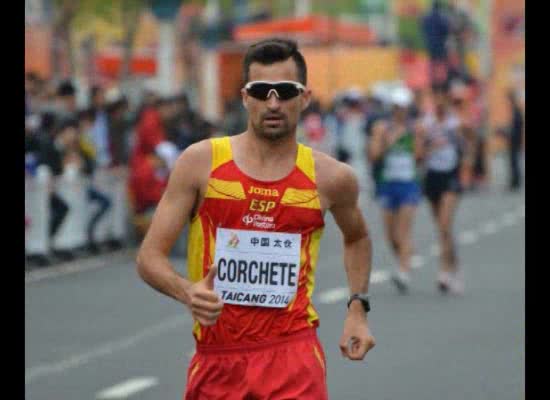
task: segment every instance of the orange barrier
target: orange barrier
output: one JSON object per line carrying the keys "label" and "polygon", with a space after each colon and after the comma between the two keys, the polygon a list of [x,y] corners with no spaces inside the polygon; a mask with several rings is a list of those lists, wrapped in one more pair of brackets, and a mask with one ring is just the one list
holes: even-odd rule
{"label": "orange barrier", "polygon": [[307,39],[322,43],[326,43],[331,41],[335,41],[353,44],[373,44],[376,38],[374,32],[365,24],[342,21],[333,18],[322,16],[309,16],[300,18],[285,18],[262,22],[247,24],[236,27],[233,32],[233,38],[238,41],[254,41],[277,35],[292,35],[294,38],[297,34],[301,39]]}

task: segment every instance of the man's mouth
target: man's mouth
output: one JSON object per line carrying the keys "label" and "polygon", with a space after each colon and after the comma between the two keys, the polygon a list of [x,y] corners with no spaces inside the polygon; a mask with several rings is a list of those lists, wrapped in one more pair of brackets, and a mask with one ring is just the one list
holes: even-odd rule
{"label": "man's mouth", "polygon": [[279,124],[283,122],[284,118],[282,115],[270,115],[272,116],[268,116],[264,117],[263,121],[268,124]]}

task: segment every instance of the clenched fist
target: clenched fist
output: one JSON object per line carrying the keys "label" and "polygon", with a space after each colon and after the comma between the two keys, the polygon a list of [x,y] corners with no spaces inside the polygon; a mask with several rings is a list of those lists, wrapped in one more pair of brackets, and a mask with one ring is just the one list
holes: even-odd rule
{"label": "clenched fist", "polygon": [[357,313],[349,313],[344,323],[344,329],[339,344],[340,349],[343,356],[351,360],[363,360],[367,352],[375,346],[375,339],[370,331],[365,317]]}

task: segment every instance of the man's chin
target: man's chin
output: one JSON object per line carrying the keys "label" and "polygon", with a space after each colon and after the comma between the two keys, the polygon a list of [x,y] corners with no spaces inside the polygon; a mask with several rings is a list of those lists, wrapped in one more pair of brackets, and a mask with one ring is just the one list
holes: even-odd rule
{"label": "man's chin", "polygon": [[290,131],[286,129],[276,128],[263,128],[265,129],[258,130],[257,133],[260,137],[268,140],[275,141],[289,136],[290,132]]}

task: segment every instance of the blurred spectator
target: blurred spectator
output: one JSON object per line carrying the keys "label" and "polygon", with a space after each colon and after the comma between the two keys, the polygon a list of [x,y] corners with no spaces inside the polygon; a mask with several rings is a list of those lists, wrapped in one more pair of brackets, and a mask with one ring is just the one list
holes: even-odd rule
{"label": "blurred spectator", "polygon": [[463,144],[461,157],[460,178],[460,182],[463,189],[467,191],[472,189],[473,179],[473,167],[474,167],[478,128],[478,121],[475,120],[473,111],[472,102],[466,85],[462,82],[454,82],[451,87],[450,95],[452,111],[457,117],[460,124],[460,128],[459,132],[462,138]]}
{"label": "blurred spectator", "polygon": [[447,79],[448,59],[448,54],[446,44],[451,31],[450,22],[443,12],[443,3],[439,0],[434,0],[430,11],[422,19],[421,24],[424,37],[430,59],[430,73],[432,83],[441,83]]}
{"label": "blurred spectator", "polygon": [[110,140],[108,121],[108,115],[105,106],[105,94],[103,88],[94,85],[91,89],[91,103],[94,114],[94,121],[91,131],[91,135],[95,150],[95,157],[96,163],[99,168],[107,168],[111,163]]}
{"label": "blurred spectator", "polygon": [[[391,117],[391,111],[388,110],[389,106],[386,102],[386,99],[380,94],[375,91],[367,98],[367,107],[365,131],[366,137],[365,154],[368,154],[368,149],[369,143],[372,138],[374,126],[379,122],[387,120]],[[370,173],[372,181],[376,182],[381,173],[383,165],[383,160],[380,158],[376,159],[370,159]],[[376,196],[376,189],[371,193]]]}
{"label": "blurred spectator", "polygon": [[106,106],[107,118],[109,149],[111,162],[109,166],[116,168],[127,164],[129,157],[129,146],[128,133],[130,129],[130,121],[128,117],[128,102],[125,96],[120,93],[118,89],[112,89],[107,93],[106,100]]}
{"label": "blurred spectator", "polygon": [[510,164],[509,187],[510,191],[516,191],[520,189],[522,182],[522,174],[520,164],[520,155],[524,141],[524,118],[519,104],[517,94],[512,90],[507,91],[507,99],[510,113],[509,122],[507,127],[508,139],[508,147]]}
{"label": "blurred spectator", "polygon": [[364,186],[366,182],[366,175],[367,163],[365,150],[366,146],[365,130],[366,120],[363,108],[364,100],[362,95],[359,91],[351,89],[343,98],[344,108],[344,112],[342,122],[341,133],[339,139],[339,146],[341,155],[347,158],[346,162],[353,167],[358,177],[361,186]]}
{"label": "blurred spectator", "polygon": [[330,154],[330,145],[327,131],[324,125],[324,118],[320,102],[313,98],[309,106],[302,114],[300,124],[305,136],[308,145],[317,150]]}
{"label": "blurred spectator", "polygon": [[61,120],[69,118],[74,118],[75,114],[76,116],[77,109],[76,90],[73,84],[68,80],[60,83],[57,89],[56,113]]}
{"label": "blurred spectator", "polygon": [[[54,178],[61,176],[68,168],[74,167],[79,170],[83,170],[87,172],[90,167],[88,158],[79,153],[78,122],[72,119],[65,119],[59,123],[57,127],[53,130],[53,137],[46,132],[45,133],[41,148],[41,155],[39,163],[47,165],[50,169]],[[50,208],[51,212],[50,223],[50,241],[54,240],[69,210],[69,207],[65,200],[55,192],[53,186],[50,196]],[[74,254],[69,251],[57,251],[53,254],[59,258],[65,260],[69,260],[74,258]]]}
{"label": "blurred spectator", "polygon": [[341,119],[339,113],[340,107],[337,101],[333,100],[325,113],[324,121],[325,129],[327,133],[331,139],[331,149],[330,154],[332,157],[339,158],[338,151],[338,142],[340,134],[341,126]]}
{"label": "blurred spectator", "polygon": [[183,150],[193,143],[193,139],[195,127],[195,116],[193,110],[191,110],[186,94],[182,93],[170,97],[166,99],[167,106],[169,110],[168,116],[163,122],[166,132],[167,140],[175,144],[177,148],[181,151]]}
{"label": "blurred spectator", "polygon": [[383,99],[378,96],[372,94],[367,97],[366,108],[366,117],[365,132],[368,138],[372,136],[372,128],[377,120],[388,117],[389,113],[386,109]]}
{"label": "blurred spectator", "polygon": [[36,100],[40,92],[41,88],[41,80],[39,76],[32,72],[30,72],[25,75],[25,116],[29,115],[34,112],[36,112]]}
{"label": "blurred spectator", "polygon": [[448,3],[447,15],[449,20],[450,28],[449,43],[450,51],[456,59],[456,68],[461,75],[465,76],[470,74],[467,69],[466,56],[467,46],[471,41],[475,33],[472,18],[465,6],[462,2],[455,0]]}
{"label": "blurred spectator", "polygon": [[[176,146],[168,140],[164,124],[173,118],[174,109],[169,99],[161,99],[154,105],[146,105],[142,111],[135,132],[135,142],[130,160],[130,175],[129,186],[134,213],[139,217],[145,217],[146,222],[152,216],[152,212],[160,200],[165,186],[167,177],[179,153]],[[143,234],[149,223],[145,222],[137,227]]]}
{"label": "blurred spectator", "polygon": [[244,132],[247,128],[247,115],[243,105],[242,104],[242,100],[240,94],[231,99],[227,101],[224,106],[224,122],[222,126],[223,131],[228,135],[235,135]]}
{"label": "blurred spectator", "polygon": [[163,194],[167,184],[169,171],[164,160],[154,152],[148,153],[148,155],[141,157],[139,163],[134,163],[131,172],[129,184],[132,195],[133,208],[134,214],[134,224],[140,236],[144,236],[147,230],[155,209]]}
{"label": "blurred spectator", "polygon": [[111,206],[112,201],[108,195],[100,190],[97,186],[94,179],[94,174],[96,165],[95,162],[97,156],[97,152],[94,145],[92,133],[95,119],[94,116],[94,109],[90,108],[79,113],[80,134],[79,147],[79,151],[88,162],[89,168],[85,171],[90,178],[87,193],[87,197],[90,203],[97,204],[95,211],[91,215],[87,225],[87,248],[90,253],[95,254],[99,252],[99,247],[95,238],[95,234],[97,226],[102,217],[104,217]]}
{"label": "blurred spectator", "polygon": [[468,88],[468,93],[470,100],[470,111],[472,114],[472,118],[476,132],[476,137],[473,173],[473,185],[472,189],[476,190],[484,187],[487,183],[487,169],[486,150],[488,127],[488,108],[482,87],[482,82],[476,79],[472,79],[466,83]]}

